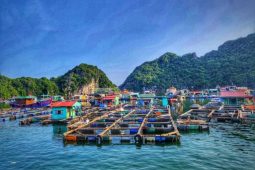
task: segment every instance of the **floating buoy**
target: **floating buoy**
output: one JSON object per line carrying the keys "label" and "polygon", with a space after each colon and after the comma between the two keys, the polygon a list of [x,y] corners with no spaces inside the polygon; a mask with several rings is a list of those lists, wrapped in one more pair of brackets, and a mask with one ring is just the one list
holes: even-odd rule
{"label": "floating buoy", "polygon": [[66,138],[65,139],[68,141],[76,141],[77,137],[73,135],[68,135],[64,137]]}
{"label": "floating buoy", "polygon": [[94,136],[87,136],[87,141],[90,142],[96,142],[96,137]]}
{"label": "floating buoy", "polygon": [[86,141],[86,137],[85,136],[77,135],[76,138],[77,142],[85,142]]}
{"label": "floating buoy", "polygon": [[130,134],[135,134],[139,131],[138,130],[137,128],[132,128],[134,129],[130,129]]}
{"label": "floating buoy", "polygon": [[101,145],[103,141],[102,137],[99,135],[97,135],[96,141],[98,145]]}
{"label": "floating buoy", "polygon": [[164,140],[167,139],[163,136],[155,136],[155,142],[161,143],[166,141]]}

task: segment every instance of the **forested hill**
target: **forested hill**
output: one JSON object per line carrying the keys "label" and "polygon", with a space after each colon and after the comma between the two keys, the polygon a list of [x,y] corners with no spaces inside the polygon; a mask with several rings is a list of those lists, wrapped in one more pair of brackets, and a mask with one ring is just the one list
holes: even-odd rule
{"label": "forested hill", "polygon": [[67,95],[67,93],[71,93],[76,91],[84,86],[88,84],[93,80],[97,83],[98,87],[105,88],[111,88],[116,87],[108,78],[103,71],[99,69],[95,66],[85,64],[81,64],[75,67],[69,71],[65,74],[56,78],[46,79],[48,78],[41,78],[37,79],[37,78],[24,77],[13,79],[7,77],[0,74],[0,97],[5,99],[9,98],[13,96],[22,95],[36,95],[36,96],[44,94],[54,95],[57,94]]}
{"label": "forested hill", "polygon": [[69,71],[65,74],[57,78],[50,79],[55,82],[59,88],[60,92],[63,94],[72,93],[91,83],[92,81],[96,81],[95,82],[99,88],[114,88],[116,87],[108,78],[103,71],[99,69],[95,66],[86,64],[79,64],[81,65],[75,67],[71,70]]}
{"label": "forested hill", "polygon": [[247,36],[247,37],[225,42],[223,45],[219,46],[218,50],[212,51],[198,58],[194,52],[183,56],[179,56],[173,53],[166,53],[155,60],[148,62],[146,62],[139,66],[131,73],[120,87],[122,89],[127,89],[137,91],[142,91],[143,88],[157,88],[161,93],[170,86],[174,86],[178,88],[200,89],[205,88],[213,88],[217,85],[230,85],[247,86],[253,88],[255,87],[255,33]]}

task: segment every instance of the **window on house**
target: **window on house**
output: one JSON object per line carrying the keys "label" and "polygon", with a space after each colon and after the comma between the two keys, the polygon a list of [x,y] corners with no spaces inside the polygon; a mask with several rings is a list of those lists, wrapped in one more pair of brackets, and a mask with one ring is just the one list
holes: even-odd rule
{"label": "window on house", "polygon": [[61,110],[57,110],[56,112],[57,114],[61,114],[63,112]]}

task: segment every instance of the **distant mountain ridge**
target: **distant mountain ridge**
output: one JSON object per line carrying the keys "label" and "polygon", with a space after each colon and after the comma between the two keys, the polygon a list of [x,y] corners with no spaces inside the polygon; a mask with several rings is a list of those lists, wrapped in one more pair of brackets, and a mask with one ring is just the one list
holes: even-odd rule
{"label": "distant mountain ridge", "polygon": [[162,93],[170,86],[174,86],[178,88],[200,89],[205,88],[213,88],[217,85],[229,85],[233,84],[241,86],[255,87],[255,32],[243,38],[239,38],[235,40],[228,41],[221,45],[218,49],[205,54],[205,56],[197,57],[195,53],[191,53],[181,56],[175,55],[177,54],[167,52],[158,58],[150,62],[146,62],[139,66],[131,73],[120,87],[122,89],[127,89],[137,91],[141,91],[145,88],[149,89],[154,88],[158,89]]}
{"label": "distant mountain ridge", "polygon": [[48,78],[36,78],[24,77],[13,79],[7,77],[0,74],[0,97],[5,99],[9,98],[13,96],[22,95],[36,95],[36,96],[44,94],[48,94],[52,95],[61,94],[65,96],[69,96],[75,94],[80,94],[85,87],[91,85],[91,84],[96,87],[103,88],[114,88],[116,87],[108,78],[103,71],[94,66],[86,64],[81,64],[73,68],[63,75],[56,78],[46,79]]}

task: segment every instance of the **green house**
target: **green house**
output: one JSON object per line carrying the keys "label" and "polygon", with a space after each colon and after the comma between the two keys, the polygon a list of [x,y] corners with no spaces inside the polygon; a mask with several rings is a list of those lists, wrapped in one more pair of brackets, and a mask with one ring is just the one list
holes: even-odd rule
{"label": "green house", "polygon": [[52,103],[51,108],[52,106],[52,116],[51,114],[52,120],[63,120],[67,119],[74,118],[78,115],[80,115],[81,109],[81,103],[74,101],[66,101],[64,102],[56,102]]}

